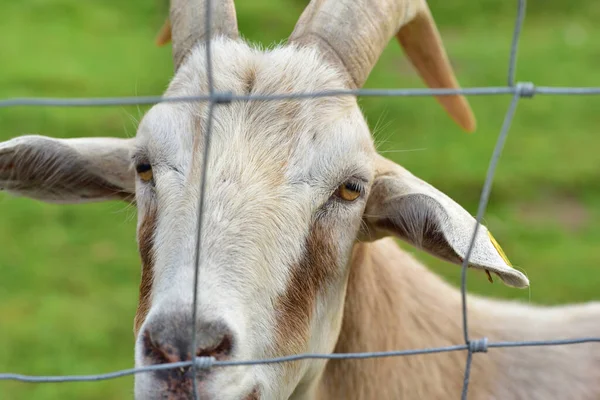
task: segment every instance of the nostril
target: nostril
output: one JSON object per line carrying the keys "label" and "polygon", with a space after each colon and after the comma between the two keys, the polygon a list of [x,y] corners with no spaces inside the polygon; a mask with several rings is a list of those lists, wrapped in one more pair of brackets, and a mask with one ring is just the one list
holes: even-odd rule
{"label": "nostril", "polygon": [[158,343],[153,340],[149,332],[145,331],[143,335],[143,345],[144,353],[145,357],[152,360],[154,364],[164,364],[181,361],[181,358],[174,347],[168,344],[162,343]]}
{"label": "nostril", "polygon": [[199,348],[196,353],[196,357],[213,357],[218,360],[222,360],[227,358],[231,355],[233,347],[233,341],[231,335],[227,334],[224,335],[219,343],[213,347],[207,348]]}

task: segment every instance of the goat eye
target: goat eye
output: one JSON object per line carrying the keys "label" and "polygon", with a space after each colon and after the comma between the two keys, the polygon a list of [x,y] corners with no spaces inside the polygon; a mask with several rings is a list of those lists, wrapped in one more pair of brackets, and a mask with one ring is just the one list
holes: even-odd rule
{"label": "goat eye", "polygon": [[348,181],[338,187],[336,195],[342,199],[346,201],[353,201],[357,199],[361,194],[362,190],[361,186],[357,183],[350,181]]}
{"label": "goat eye", "polygon": [[142,163],[137,165],[136,166],[136,171],[138,175],[142,181],[147,182],[151,181],[153,178],[153,173],[151,165],[148,163]]}

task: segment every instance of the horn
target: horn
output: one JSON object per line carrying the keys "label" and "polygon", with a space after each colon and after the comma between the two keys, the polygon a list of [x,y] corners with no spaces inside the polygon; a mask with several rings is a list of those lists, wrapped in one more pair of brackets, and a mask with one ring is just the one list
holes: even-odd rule
{"label": "horn", "polygon": [[161,46],[165,45],[171,41],[171,29],[170,20],[167,18],[156,37],[155,42],[157,46]]}
{"label": "horn", "polygon": [[[207,6],[208,0],[171,0],[169,21],[162,28],[166,28],[169,23],[171,27],[171,37],[173,45],[173,59],[175,70],[177,70],[191,49],[198,43],[205,40],[206,28],[205,23]],[[235,8],[233,0],[210,0],[211,10],[211,34],[213,37],[218,36],[225,36],[234,39],[239,37]]]}
{"label": "horn", "polygon": [[[426,84],[432,88],[460,88],[449,61],[438,30],[425,0],[312,0],[302,14],[289,39],[289,43],[307,46],[316,46],[327,60],[341,67],[347,74],[348,86],[353,89],[362,87],[378,59],[391,38],[394,34],[410,60]],[[441,104],[458,125],[468,132],[474,131],[476,126],[474,115],[465,97],[460,95],[436,96]]]}

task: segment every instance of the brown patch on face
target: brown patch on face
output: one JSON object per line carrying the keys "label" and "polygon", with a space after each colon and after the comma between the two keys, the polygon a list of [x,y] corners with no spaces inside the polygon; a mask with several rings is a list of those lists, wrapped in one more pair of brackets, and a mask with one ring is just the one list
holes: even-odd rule
{"label": "brown patch on face", "polygon": [[154,233],[156,229],[157,215],[157,211],[155,207],[151,207],[147,212],[138,230],[138,246],[142,264],[142,272],[139,290],[139,298],[138,305],[134,321],[134,331],[136,338],[150,308],[151,291],[153,278],[154,258]]}
{"label": "brown patch on face", "polygon": [[276,310],[278,310],[277,321],[277,332],[278,336],[277,351],[282,355],[288,355],[304,351],[309,333],[309,327],[318,292],[336,273],[338,261],[337,249],[331,235],[322,223],[316,221],[313,225],[310,233],[306,241],[306,249],[302,260],[292,268],[291,278],[285,294],[278,299]]}

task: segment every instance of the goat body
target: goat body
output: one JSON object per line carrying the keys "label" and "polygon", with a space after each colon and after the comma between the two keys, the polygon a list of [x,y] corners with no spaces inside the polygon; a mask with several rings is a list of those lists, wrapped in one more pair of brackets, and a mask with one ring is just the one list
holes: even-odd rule
{"label": "goat body", "polygon": [[[426,268],[388,237],[371,243],[355,244],[352,258],[341,331],[335,353],[385,351],[449,346],[463,343],[461,296],[459,291]],[[558,399],[591,400],[600,398],[600,346],[595,342],[574,345],[504,348],[490,348],[487,353],[474,353],[469,384],[469,398],[479,400],[539,400]],[[318,399],[459,399],[461,393],[466,360],[466,350],[433,354],[353,360],[329,360],[319,387]],[[469,335],[474,339],[486,337],[491,342],[569,339],[600,336],[600,303],[545,307],[467,295]]]}

